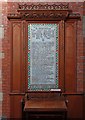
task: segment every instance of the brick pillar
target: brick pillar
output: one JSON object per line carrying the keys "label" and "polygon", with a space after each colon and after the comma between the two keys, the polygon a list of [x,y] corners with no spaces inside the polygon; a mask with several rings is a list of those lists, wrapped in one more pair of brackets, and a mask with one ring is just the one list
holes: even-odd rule
{"label": "brick pillar", "polygon": [[[73,4],[75,5],[76,4],[77,7],[74,6],[74,12],[79,12],[81,16],[81,21],[80,19],[77,23],[77,34],[76,32],[77,36],[77,64],[76,62],[77,68],[77,92],[83,92],[83,58],[84,60],[83,51],[83,37],[82,33],[83,35],[82,29],[82,25],[83,25],[82,21],[83,15],[83,2],[80,2]],[[73,11],[73,8],[72,9]]]}
{"label": "brick pillar", "polygon": [[83,8],[83,52],[84,56],[83,63],[83,67],[84,75],[83,73],[84,83],[84,94],[85,92],[85,3],[84,1]]}
{"label": "brick pillar", "polygon": [[3,35],[3,31],[2,18],[2,3],[0,3],[0,119],[2,116],[2,102],[3,98],[2,87],[2,60],[3,56],[2,49],[2,43]]}
{"label": "brick pillar", "polygon": [[9,33],[7,32],[9,32],[7,28],[10,26],[8,26],[7,13],[7,2],[4,2],[3,0],[2,5],[2,25],[1,23],[2,29],[2,49],[1,53],[2,65],[2,91],[4,92],[1,92],[2,97],[3,95],[2,100],[2,118],[9,118],[10,114],[10,106],[9,91],[9,87],[10,75],[10,71],[9,73],[10,69],[10,64],[9,66],[10,62],[9,57],[10,57],[9,52],[10,51],[9,38],[8,40],[9,36],[8,38]]}
{"label": "brick pillar", "polygon": [[84,93],[84,115],[83,113],[84,117],[84,120],[85,120],[85,1],[83,4],[83,57],[84,55],[83,64],[83,81]]}

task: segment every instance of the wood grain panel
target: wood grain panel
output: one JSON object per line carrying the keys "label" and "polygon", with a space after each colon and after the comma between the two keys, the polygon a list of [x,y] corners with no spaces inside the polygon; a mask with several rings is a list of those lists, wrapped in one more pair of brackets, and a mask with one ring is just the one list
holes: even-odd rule
{"label": "wood grain panel", "polygon": [[20,81],[21,79],[20,74],[21,76],[20,71],[21,73],[20,68],[20,42],[21,36],[20,38],[21,34],[21,28],[20,23],[13,23],[13,76],[12,87],[12,91],[15,92],[19,92],[20,90]]}
{"label": "wood grain panel", "polygon": [[22,114],[22,110],[21,106],[22,108],[21,104],[22,96],[18,95],[12,95],[14,96],[10,96],[10,100],[11,100],[10,104],[11,106],[10,110],[11,116],[9,117],[14,119],[14,118],[18,119],[16,118],[21,118]]}
{"label": "wood grain panel", "polygon": [[67,96],[68,104],[68,118],[73,119],[79,119],[83,120],[83,95],[69,95]]}
{"label": "wood grain panel", "polygon": [[84,101],[84,107],[83,105],[84,111],[83,112],[84,120],[85,120],[85,93],[84,95],[84,99],[83,97]]}
{"label": "wood grain panel", "polygon": [[65,89],[65,83],[64,85],[65,81],[64,76],[65,75],[64,72],[65,72],[64,65],[64,54],[65,56],[64,51],[64,21],[62,21],[64,20],[60,21],[59,34],[59,86],[62,90],[64,93]]}
{"label": "wood grain panel", "polygon": [[65,88],[66,92],[75,92],[76,90],[76,71],[77,73],[76,64],[76,22],[74,21],[70,21],[69,23],[68,21],[65,25]]}

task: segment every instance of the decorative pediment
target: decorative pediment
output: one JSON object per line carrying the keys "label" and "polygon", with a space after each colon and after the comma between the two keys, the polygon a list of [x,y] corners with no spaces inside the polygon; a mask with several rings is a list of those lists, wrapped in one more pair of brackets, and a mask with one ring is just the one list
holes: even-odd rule
{"label": "decorative pediment", "polygon": [[48,4],[28,4],[30,5],[26,4],[18,4],[18,6],[17,13],[9,13],[8,15],[8,19],[17,19],[32,20],[66,20],[68,18],[80,18],[80,14],[76,13],[78,14],[74,13],[76,14],[72,13],[72,12],[69,8],[69,4],[65,4],[64,6],[64,4],[60,4],[56,5],[57,4],[50,4],[52,5]]}

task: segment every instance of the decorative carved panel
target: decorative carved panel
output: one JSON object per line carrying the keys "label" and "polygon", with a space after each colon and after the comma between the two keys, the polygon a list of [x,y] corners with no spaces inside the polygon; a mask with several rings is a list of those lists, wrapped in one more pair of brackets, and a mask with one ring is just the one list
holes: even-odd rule
{"label": "decorative carved panel", "polygon": [[62,4],[57,4],[59,5],[54,4],[50,5],[51,4],[19,4],[18,7],[17,13],[9,13],[8,15],[8,19],[12,19],[14,18],[18,19],[33,20],[62,20],[62,19],[64,20],[70,18],[70,19],[73,18],[80,18],[80,15],[77,13],[72,13],[72,12],[69,8],[69,4],[64,5]]}
{"label": "decorative carved panel", "polygon": [[29,4],[31,5],[23,4],[19,4],[19,10],[68,10],[69,8],[69,4],[63,5],[65,4],[60,3],[62,4],[57,5],[55,4],[49,5],[51,4]]}

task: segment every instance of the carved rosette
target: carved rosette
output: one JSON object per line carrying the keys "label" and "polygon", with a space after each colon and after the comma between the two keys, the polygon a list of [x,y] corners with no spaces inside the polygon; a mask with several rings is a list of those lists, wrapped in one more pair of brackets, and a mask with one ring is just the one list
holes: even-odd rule
{"label": "carved rosette", "polygon": [[31,20],[64,20],[68,18],[80,18],[80,14],[79,13],[75,13],[75,14],[70,11],[72,10],[69,10],[69,4],[64,5],[62,4],[57,5],[55,4],[50,5],[48,4],[29,4],[31,5],[23,4],[22,5],[20,4],[19,3],[17,13],[12,13],[8,14],[8,19],[12,19],[14,18],[18,19]]}

